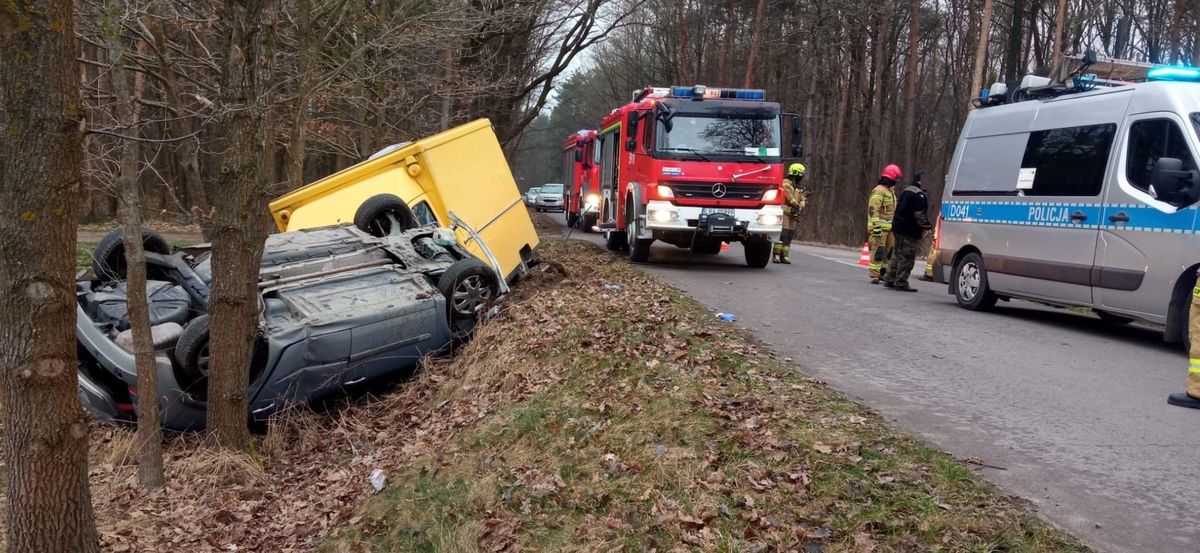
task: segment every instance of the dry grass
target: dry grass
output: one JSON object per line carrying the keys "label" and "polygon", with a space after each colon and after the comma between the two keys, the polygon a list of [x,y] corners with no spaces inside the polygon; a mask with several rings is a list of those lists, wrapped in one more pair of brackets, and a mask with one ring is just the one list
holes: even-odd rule
{"label": "dry grass", "polygon": [[[540,252],[551,261],[518,288],[497,319],[481,327],[475,340],[450,360],[428,360],[420,372],[388,393],[327,412],[291,411],[276,418],[246,456],[215,452],[196,436],[171,437],[166,447],[167,487],[152,492],[137,488],[131,433],[98,425],[93,431],[92,488],[104,550],[115,551],[490,551],[702,550],[707,551],[1070,551],[1082,548],[1001,495],[963,465],[889,428],[883,421],[817,383],[800,376],[689,299],[591,245],[550,241]],[[375,468],[387,473],[387,489],[377,495],[367,481]],[[622,284],[621,292],[606,290],[606,283]]]}
{"label": "dry grass", "polygon": [[[453,363],[425,374],[435,390],[427,396],[427,408],[469,402],[480,416],[444,445],[399,469],[388,490],[373,499],[323,545],[324,551],[691,550],[718,551],[1069,551],[1083,548],[1002,496],[963,465],[889,428],[882,420],[816,382],[801,377],[689,299],[589,245],[551,241],[543,253],[563,263],[573,274],[557,282],[545,282],[481,336],[480,344]],[[622,284],[620,293],[604,289],[608,283]]]}

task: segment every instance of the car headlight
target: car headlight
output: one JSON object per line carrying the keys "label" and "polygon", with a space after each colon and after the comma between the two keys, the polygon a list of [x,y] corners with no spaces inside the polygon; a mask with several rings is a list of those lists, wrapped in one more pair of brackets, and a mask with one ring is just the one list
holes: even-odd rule
{"label": "car headlight", "polygon": [[674,198],[674,194],[672,189],[668,186],[664,185],[658,185],[656,190],[657,194],[660,198],[667,199]]}
{"label": "car headlight", "polygon": [[766,192],[762,197],[762,201],[766,202],[775,201],[779,197],[779,193],[778,189],[773,189]]}
{"label": "car headlight", "polygon": [[652,209],[647,213],[650,219],[655,222],[661,222],[663,223],[678,220],[679,215],[677,210]]}
{"label": "car headlight", "polygon": [[780,225],[782,221],[782,217],[778,215],[772,214],[761,214],[757,216],[757,221],[760,225],[767,226],[776,226]]}

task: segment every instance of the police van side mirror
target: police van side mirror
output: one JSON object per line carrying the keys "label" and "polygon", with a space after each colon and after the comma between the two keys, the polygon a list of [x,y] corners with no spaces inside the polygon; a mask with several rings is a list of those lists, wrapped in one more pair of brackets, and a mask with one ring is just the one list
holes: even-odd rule
{"label": "police van side mirror", "polygon": [[1158,159],[1155,163],[1150,176],[1150,183],[1154,194],[1157,199],[1171,204],[1177,207],[1183,207],[1196,202],[1200,197],[1200,173],[1183,169],[1183,162],[1176,158],[1163,157]]}

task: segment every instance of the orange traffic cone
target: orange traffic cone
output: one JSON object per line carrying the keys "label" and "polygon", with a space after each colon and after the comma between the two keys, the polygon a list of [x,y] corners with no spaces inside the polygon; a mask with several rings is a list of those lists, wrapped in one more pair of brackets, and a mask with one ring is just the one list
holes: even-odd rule
{"label": "orange traffic cone", "polygon": [[864,266],[869,266],[871,258],[871,254],[868,241],[868,243],[864,243],[864,245],[860,256],[859,265]]}

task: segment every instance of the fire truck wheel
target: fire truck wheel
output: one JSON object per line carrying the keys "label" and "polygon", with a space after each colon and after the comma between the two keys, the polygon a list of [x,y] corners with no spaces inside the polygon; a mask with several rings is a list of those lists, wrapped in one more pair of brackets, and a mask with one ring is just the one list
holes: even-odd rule
{"label": "fire truck wheel", "polygon": [[629,222],[626,232],[628,253],[629,251],[630,261],[638,263],[642,263],[647,261],[649,256],[650,247],[654,241],[653,239],[643,239],[637,238],[639,231],[638,227],[639,225],[637,217],[633,217]]}
{"label": "fire truck wheel", "polygon": [[625,246],[625,235],[624,231],[614,231],[607,231],[605,236],[606,248],[610,251],[618,252],[622,251]]}
{"label": "fire truck wheel", "polygon": [[745,257],[747,265],[753,268],[764,268],[769,264],[771,257],[773,243],[767,240],[748,240],[743,243],[745,253]]}
{"label": "fire truck wheel", "polygon": [[579,216],[576,214],[569,211],[564,211],[565,215],[566,223],[569,228],[573,228],[578,224],[579,220]]}

